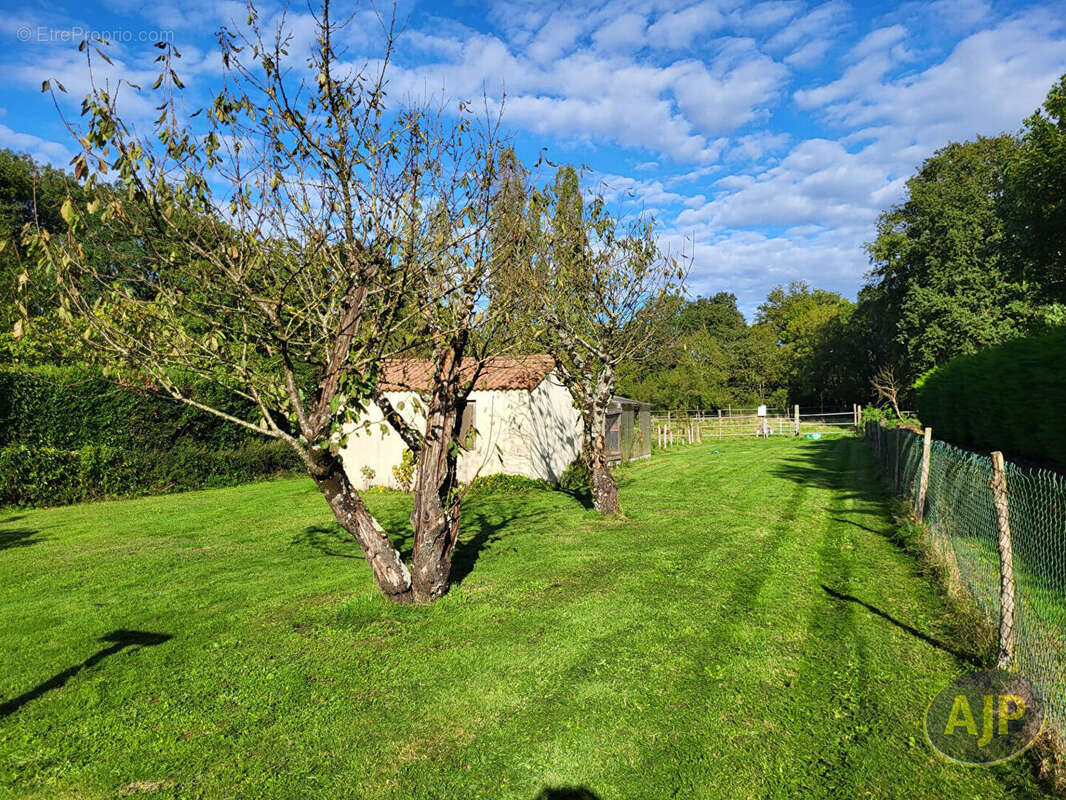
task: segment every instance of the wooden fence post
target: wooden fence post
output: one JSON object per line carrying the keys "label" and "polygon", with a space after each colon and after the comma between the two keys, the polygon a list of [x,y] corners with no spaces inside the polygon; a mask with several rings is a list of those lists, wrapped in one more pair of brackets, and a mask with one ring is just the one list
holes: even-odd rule
{"label": "wooden fence post", "polygon": [[799,437],[800,431],[800,415],[799,406],[798,404],[794,406],[795,422],[795,435]]}
{"label": "wooden fence post", "polygon": [[865,427],[862,422],[862,405],[858,403],[857,408],[857,420],[856,424],[857,428],[861,432],[865,434]]}
{"label": "wooden fence post", "polygon": [[996,451],[992,453],[993,477],[991,484],[997,519],[1000,568],[1000,611],[997,668],[1008,669],[1014,661],[1014,630],[1015,586],[1013,570],[1012,547],[1009,518],[1006,475],[1004,458],[1002,452]]}
{"label": "wooden fence post", "polygon": [[922,458],[918,492],[917,493],[915,503],[915,518],[919,523],[923,520],[925,500],[927,492],[928,484],[930,461],[932,429],[927,426],[924,431]]}

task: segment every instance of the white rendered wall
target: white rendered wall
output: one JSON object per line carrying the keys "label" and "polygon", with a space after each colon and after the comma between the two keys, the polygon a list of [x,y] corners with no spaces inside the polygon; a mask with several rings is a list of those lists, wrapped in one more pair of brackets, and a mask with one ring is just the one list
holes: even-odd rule
{"label": "white rendered wall", "polygon": [[522,474],[555,482],[559,480],[563,472],[580,453],[583,426],[578,410],[574,407],[569,390],[561,382],[553,371],[529,395],[529,404],[532,423],[528,440],[529,471]]}
{"label": "white rendered wall", "polygon": [[[501,473],[556,480],[580,448],[580,421],[571,405],[569,392],[549,376],[532,393],[524,390],[474,391],[469,399],[474,402],[476,435],[473,449],[461,456],[459,463],[459,480],[468,482],[478,475]],[[350,480],[361,490],[376,485],[398,488],[392,468],[400,464],[405,446],[398,434],[386,423],[379,409],[370,408],[360,424],[348,426],[348,441],[340,454]],[[390,392],[385,395],[402,416],[421,430],[424,426],[424,415],[415,412],[416,396],[413,392]],[[369,481],[361,474],[364,466],[371,468],[375,475]]]}

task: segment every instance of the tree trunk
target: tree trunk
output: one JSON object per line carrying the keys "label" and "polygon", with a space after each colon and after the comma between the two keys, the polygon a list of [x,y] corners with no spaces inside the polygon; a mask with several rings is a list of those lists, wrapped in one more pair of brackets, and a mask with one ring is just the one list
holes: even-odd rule
{"label": "tree trunk", "polygon": [[617,484],[605,465],[591,470],[591,486],[594,508],[601,514],[606,515],[621,514],[621,509]]}
{"label": "tree trunk", "polygon": [[613,380],[613,371],[605,367],[596,376],[595,388],[589,395],[591,402],[584,407],[584,438],[585,456],[590,475],[591,490],[594,508],[601,514],[621,514],[621,509],[617,484],[610,472],[607,461],[605,444],[606,422],[606,412],[611,399]]}
{"label": "tree trunk", "polygon": [[589,464],[591,491],[594,508],[599,513],[604,515],[621,514],[621,509],[617,484],[609,470],[606,456],[604,434],[598,431],[592,442]]}
{"label": "tree trunk", "polygon": [[445,594],[448,588],[452,553],[458,536],[460,519],[460,500],[458,494],[457,467],[459,448],[458,436],[465,398],[456,401],[459,359],[444,363],[442,379],[428,410],[424,444],[419,454],[417,474],[413,490],[414,506],[411,519],[414,532],[414,545],[412,565],[412,588],[415,602],[432,602]]}
{"label": "tree trunk", "polygon": [[371,568],[378,585],[387,598],[398,603],[410,603],[414,598],[411,575],[385,531],[379,525],[349,481],[340,461],[336,456],[326,455],[320,472],[311,474],[332,510],[337,521],[360,545]]}
{"label": "tree trunk", "polygon": [[458,499],[455,495],[456,454],[448,452],[450,441],[445,437],[428,437],[420,456],[414,491],[414,508],[412,514],[414,533],[414,546],[412,570],[412,587],[415,602],[430,602],[444,595],[447,591],[451,565],[451,557],[457,537],[459,516]]}

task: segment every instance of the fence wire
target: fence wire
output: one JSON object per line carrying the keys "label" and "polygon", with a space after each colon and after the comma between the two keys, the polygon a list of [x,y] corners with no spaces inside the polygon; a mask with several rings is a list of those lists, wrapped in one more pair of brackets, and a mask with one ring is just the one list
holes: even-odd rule
{"label": "fence wire", "polygon": [[[1022,467],[1008,462],[1006,466],[1007,497],[1015,584],[1014,634],[1016,666],[1043,698],[1048,719],[1061,734],[1066,733],[1066,477],[1049,471]],[[924,520],[935,547],[956,565],[961,580],[994,626],[999,620],[1000,566],[998,544],[999,531],[991,486],[993,475],[993,460],[933,439],[931,443]],[[912,432],[867,424],[865,434],[896,492],[913,500],[918,495],[922,462],[923,436]]]}

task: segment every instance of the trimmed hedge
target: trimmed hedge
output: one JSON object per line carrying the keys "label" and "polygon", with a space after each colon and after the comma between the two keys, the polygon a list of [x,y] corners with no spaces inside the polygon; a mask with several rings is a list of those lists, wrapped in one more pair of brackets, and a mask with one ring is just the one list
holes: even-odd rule
{"label": "trimmed hedge", "polygon": [[1066,328],[1060,328],[1046,334],[1015,339],[970,355],[954,358],[923,376],[916,386],[918,414],[924,424],[933,428],[935,438],[977,448],[1003,451],[1066,466]]}
{"label": "trimmed hedge", "polygon": [[[73,450],[88,446],[105,446],[138,450],[168,449],[182,443],[221,449],[232,449],[260,439],[257,435],[214,416],[148,391],[122,387],[90,369],[70,367],[37,368],[0,370],[0,446],[18,444],[29,446]],[[243,403],[213,386],[202,386],[193,393],[199,399],[242,417],[252,413],[252,402]]]}
{"label": "trimmed hedge", "polygon": [[220,450],[188,445],[165,451],[136,451],[130,449],[88,445],[77,450],[16,445],[0,448],[0,506],[52,506],[101,499],[139,496],[245,483],[267,476],[298,469],[302,466],[293,450],[283,442],[262,441],[246,444],[238,448]]}
{"label": "trimmed hedge", "polygon": [[[263,437],[217,417],[149,391],[120,386],[87,367],[42,367],[25,369],[0,369],[0,505],[50,506],[104,498],[127,497],[237,484],[302,467],[297,456],[286,444]],[[246,419],[254,410],[215,386],[199,386],[192,392],[197,399]]]}

